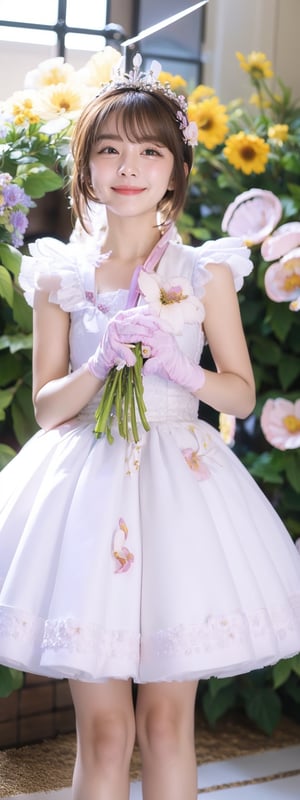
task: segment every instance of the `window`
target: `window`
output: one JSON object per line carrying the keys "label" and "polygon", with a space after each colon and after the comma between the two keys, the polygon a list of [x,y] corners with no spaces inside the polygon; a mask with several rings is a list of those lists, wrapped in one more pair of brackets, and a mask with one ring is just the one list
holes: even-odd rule
{"label": "window", "polygon": [[19,0],[0,0],[0,37],[2,41],[9,41],[45,45],[56,46],[57,54],[64,56],[66,50],[100,50],[107,39],[103,39],[103,34],[107,20],[108,6],[107,0],[101,0],[95,5],[94,0],[85,0],[81,3],[76,0],[48,0],[44,3],[37,0]]}
{"label": "window", "polygon": [[[205,16],[205,7],[190,14],[158,32],[146,38],[137,44],[147,66],[152,59],[157,59],[162,65],[163,70],[175,74],[179,73],[192,85],[198,84],[201,79],[201,46]],[[136,30],[144,30],[152,25],[193,5],[192,0],[164,0],[163,4],[158,0],[140,0],[137,16]]]}

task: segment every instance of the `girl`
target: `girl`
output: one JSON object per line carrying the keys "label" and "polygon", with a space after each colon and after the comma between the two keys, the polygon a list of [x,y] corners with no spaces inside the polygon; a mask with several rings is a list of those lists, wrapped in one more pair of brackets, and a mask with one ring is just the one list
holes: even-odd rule
{"label": "girl", "polygon": [[[23,263],[20,280],[34,314],[33,397],[36,418],[41,428],[3,472],[0,480],[1,508],[0,560],[2,579],[0,598],[0,662],[39,674],[69,678],[76,714],[78,746],[73,785],[73,800],[123,800],[129,796],[129,765],[136,735],[142,754],[144,800],[197,800],[197,787],[193,732],[195,694],[199,678],[234,675],[275,662],[300,651],[300,561],[288,533],[253,479],[211,426],[197,418],[199,399],[215,409],[244,418],[251,413],[255,400],[254,382],[235,293],[251,269],[247,249],[236,239],[223,239],[194,248],[182,244],[173,225],[183,205],[192,161],[193,126],[188,123],[185,103],[154,77],[136,72],[111,82],[82,113],[74,133],[73,208],[84,228],[90,204],[102,204],[107,218],[100,237],[84,237],[67,245],[48,239],[39,240]],[[113,367],[136,362],[132,347],[141,341],[147,358],[142,371],[149,432],[138,422],[138,438],[120,435],[116,418],[112,417],[112,445],[104,434],[96,439],[94,414],[106,379]],[[205,371],[198,362],[206,339],[218,369]],[[135,710],[132,701],[132,680],[139,684]]]}

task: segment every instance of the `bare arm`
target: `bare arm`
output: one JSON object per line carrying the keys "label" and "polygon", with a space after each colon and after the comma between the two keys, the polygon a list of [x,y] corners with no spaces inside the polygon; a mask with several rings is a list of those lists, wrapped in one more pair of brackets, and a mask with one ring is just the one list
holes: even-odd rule
{"label": "bare arm", "polygon": [[205,371],[206,379],[204,385],[198,394],[199,398],[216,410],[235,415],[240,418],[248,417],[255,405],[255,384],[251,365],[242,325],[238,301],[230,269],[223,265],[219,264],[208,266],[213,278],[206,286],[204,302],[206,315],[204,324],[207,340],[218,372]]}
{"label": "bare arm", "polygon": [[69,374],[69,314],[63,311],[59,306],[48,301],[48,294],[43,291],[36,291],[34,304],[33,319],[33,398],[36,419],[39,425],[46,429],[52,428],[75,416],[92,398],[101,386],[101,382],[90,373],[86,365]]}

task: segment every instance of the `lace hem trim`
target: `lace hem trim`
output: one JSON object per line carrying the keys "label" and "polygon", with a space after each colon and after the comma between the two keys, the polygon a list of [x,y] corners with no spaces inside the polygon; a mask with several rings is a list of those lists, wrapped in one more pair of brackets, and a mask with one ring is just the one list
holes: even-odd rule
{"label": "lace hem trim", "polygon": [[[187,657],[202,652],[214,652],[221,650],[240,647],[250,642],[258,642],[271,635],[280,644],[284,646],[284,642],[294,636],[300,643],[299,621],[299,596],[291,599],[291,608],[274,609],[273,617],[263,608],[248,616],[238,612],[227,616],[209,616],[199,624],[189,625],[180,625],[155,632],[152,636],[146,636],[142,641],[143,657],[155,653],[156,657],[174,657],[178,655]],[[36,648],[40,642],[41,650],[63,651],[76,654],[93,654],[101,652],[113,659],[125,657],[135,662],[139,658],[140,638],[139,634],[124,630],[103,630],[100,626],[83,624],[82,621],[69,618],[44,621],[3,606],[0,610],[0,638],[17,641],[23,644],[34,643]]]}

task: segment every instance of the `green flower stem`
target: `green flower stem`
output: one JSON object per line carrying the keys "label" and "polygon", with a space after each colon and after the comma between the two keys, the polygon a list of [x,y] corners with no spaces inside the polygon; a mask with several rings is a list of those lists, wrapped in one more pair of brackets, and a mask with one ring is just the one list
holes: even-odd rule
{"label": "green flower stem", "polygon": [[106,427],[112,407],[117,382],[119,378],[119,371],[114,368],[109,375],[104,391],[103,395],[95,414],[96,419],[95,432],[97,438],[100,434],[105,432]]}
{"label": "green flower stem", "polygon": [[146,431],[150,431],[150,427],[146,417],[146,409],[143,397],[143,384],[141,372],[143,361],[142,355],[140,347],[135,347],[136,362],[133,368],[135,381],[134,383],[135,395],[138,409],[141,421],[143,426]]}
{"label": "green flower stem", "polygon": [[130,393],[129,409],[130,413],[130,418],[132,433],[135,443],[139,442],[139,437],[137,425],[136,414],[135,402],[134,381],[134,367],[130,367],[129,370],[128,389]]}
{"label": "green flower stem", "polygon": [[123,385],[123,374],[125,370],[125,366],[123,369],[119,371],[119,377],[117,383],[115,397],[115,411],[118,423],[118,427],[119,433],[121,437],[125,438],[124,426],[123,405],[124,396],[123,393],[124,388]]}
{"label": "green flower stem", "polygon": [[146,409],[143,397],[143,389],[142,372],[143,360],[141,344],[137,343],[133,349],[136,359],[135,365],[129,368],[126,364],[120,369],[114,367],[110,372],[107,378],[99,405],[95,413],[96,422],[94,431],[97,438],[102,434],[106,435],[109,443],[115,441],[111,430],[114,415],[117,419],[119,435],[129,441],[131,434],[136,444],[139,440],[139,435],[137,421],[137,409],[142,424],[146,432],[150,430],[146,415]]}
{"label": "green flower stem", "polygon": [[124,400],[123,410],[124,414],[124,438],[128,440],[129,438],[129,394],[127,390],[128,376],[128,368],[122,370],[122,389]]}

